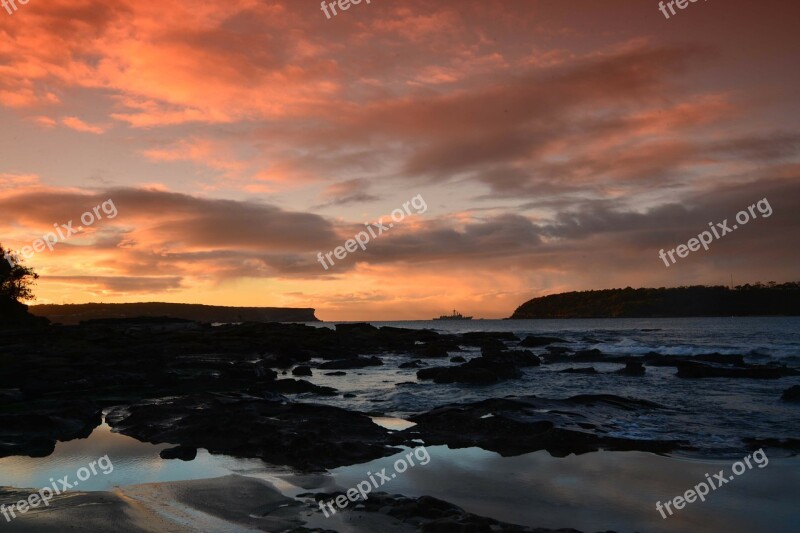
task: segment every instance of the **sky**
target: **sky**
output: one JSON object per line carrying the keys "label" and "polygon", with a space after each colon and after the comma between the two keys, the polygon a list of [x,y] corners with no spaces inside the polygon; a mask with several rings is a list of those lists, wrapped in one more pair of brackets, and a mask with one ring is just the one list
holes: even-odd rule
{"label": "sky", "polygon": [[[457,310],[476,317],[501,318],[532,297],[573,290],[800,281],[800,132],[799,5],[785,0],[698,0],[667,18],[653,0],[372,0],[326,15],[318,0],[135,1],[131,0],[16,0],[17,11],[0,9],[0,244],[26,253],[23,263],[39,272],[35,303],[62,303],[158,301],[243,306],[314,307],[322,320],[422,320]],[[658,257],[726,219],[732,228],[737,213],[766,199],[771,215],[752,209],[747,223],[673,263]],[[368,243],[324,257],[371,230]],[[33,243],[51,231],[52,249]]]}

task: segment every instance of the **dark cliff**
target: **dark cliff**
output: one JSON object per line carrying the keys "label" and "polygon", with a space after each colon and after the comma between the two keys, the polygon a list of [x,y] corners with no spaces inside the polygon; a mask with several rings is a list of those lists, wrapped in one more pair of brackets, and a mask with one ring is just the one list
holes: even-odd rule
{"label": "dark cliff", "polygon": [[115,318],[145,317],[167,317],[184,319],[202,322],[317,322],[314,308],[242,307],[232,307],[190,304],[151,302],[153,303],[136,303],[108,304],[100,303],[53,305],[36,305],[29,308],[31,314],[47,318],[55,323],[76,324],[84,320]]}
{"label": "dark cliff", "polygon": [[800,316],[800,283],[777,284],[771,283],[767,285],[762,284],[738,286],[734,289],[718,286],[698,286],[671,288],[612,289],[562,293],[533,299],[521,305],[510,318],[514,319],[547,318],[641,318],[709,316]]}

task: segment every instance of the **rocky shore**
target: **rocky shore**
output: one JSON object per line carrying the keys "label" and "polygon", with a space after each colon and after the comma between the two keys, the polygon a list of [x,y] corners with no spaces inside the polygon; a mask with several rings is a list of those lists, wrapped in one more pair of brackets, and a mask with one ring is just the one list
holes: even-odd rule
{"label": "rocky shore", "polygon": [[[77,325],[52,325],[0,331],[0,456],[44,457],[52,453],[56,442],[85,438],[104,420],[114,431],[144,442],[174,446],[161,452],[162,459],[192,461],[200,449],[239,458],[254,458],[309,474],[380,459],[419,445],[445,445],[451,449],[480,448],[509,458],[545,449],[553,458],[604,450],[652,452],[657,454],[690,453],[697,448],[693,438],[646,438],[629,431],[643,420],[679,412],[675,407],[632,395],[580,394],[549,398],[538,395],[501,395],[479,401],[450,401],[407,417],[414,426],[394,431],[372,422],[381,405],[367,412],[328,405],[322,400],[343,395],[331,382],[370,368],[416,374],[418,384],[467,390],[515,382],[532,373],[574,373],[582,379],[617,379],[621,385],[647,379],[651,372],[673,369],[673,380],[772,380],[799,375],[797,368],[773,363],[748,363],[743,356],[713,353],[679,357],[650,353],[643,356],[611,356],[594,349],[576,349],[560,337],[526,335],[521,338],[507,332],[440,333],[430,330],[339,323],[334,329],[301,324],[249,323],[217,326],[193,321],[152,318],[87,321]],[[389,520],[398,531],[546,531],[501,523],[472,514],[441,500],[384,494],[358,508],[371,524]],[[316,493],[286,503],[279,516],[266,511],[267,522],[247,523],[253,509],[243,510],[233,521],[269,531],[278,524],[287,531],[302,527],[301,510],[328,494]],[[742,435],[741,447],[773,446],[795,455],[800,449],[797,439],[771,435]],[[117,516],[135,490],[128,487],[118,494],[75,495],[73,502],[96,498],[109,508],[109,516]],[[795,387],[775,389],[775,401],[788,405],[798,400]],[[46,516],[34,513],[26,519],[34,530],[49,531]],[[324,386],[308,381],[319,374],[329,379]],[[119,530],[144,530],[134,521]],[[68,504],[59,512],[68,517],[73,509]],[[204,513],[214,506],[205,501]]]}
{"label": "rocky shore", "polygon": [[[100,423],[105,410],[107,423],[116,431],[146,442],[178,444],[188,449],[199,448],[234,456],[256,458],[305,470],[318,470],[358,463],[394,453],[398,446],[412,446],[415,439],[453,447],[476,446],[506,455],[545,449],[557,456],[600,449],[669,452],[693,445],[685,440],[649,440],[610,436],[619,429],[620,412],[644,412],[670,409],[642,399],[590,394],[559,400],[535,397],[497,398],[475,403],[442,406],[411,418],[416,428],[393,433],[373,423],[367,414],[316,403],[313,398],[340,394],[335,388],[316,385],[299,377],[326,370],[356,369],[382,365],[387,354],[404,354],[408,360],[399,366],[416,366],[419,381],[477,386],[520,378],[522,372],[556,363],[611,363],[619,365],[613,373],[632,379],[645,374],[647,367],[676,367],[676,378],[775,379],[799,374],[798,369],[774,364],[746,364],[741,356],[710,354],[678,358],[651,353],[643,357],[609,357],[597,350],[571,350],[562,339],[530,336],[520,339],[509,333],[476,332],[457,335],[363,324],[340,324],[333,329],[297,324],[257,323],[218,326],[177,320],[151,318],[91,321],[76,325],[0,331],[0,360],[5,371],[0,376],[0,456],[16,455],[43,456],[52,452],[55,442],[85,437]],[[456,355],[471,347],[482,355],[468,359]],[[566,371],[599,374],[591,367],[569,367]],[[529,349],[535,346],[545,350],[537,355]]]}

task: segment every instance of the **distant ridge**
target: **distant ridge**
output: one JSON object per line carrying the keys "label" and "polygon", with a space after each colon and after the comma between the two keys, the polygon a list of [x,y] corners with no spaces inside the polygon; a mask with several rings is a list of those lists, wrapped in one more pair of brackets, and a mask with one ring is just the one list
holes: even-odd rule
{"label": "distant ridge", "polygon": [[29,312],[34,315],[45,317],[55,323],[76,324],[84,320],[115,318],[148,317],[167,317],[191,320],[202,322],[318,322],[314,308],[243,307],[234,307],[173,303],[148,302],[146,303],[132,303],[110,304],[100,303],[56,305],[52,304],[29,306]]}
{"label": "distant ridge", "polygon": [[761,284],[738,286],[732,289],[722,286],[695,286],[672,288],[611,289],[561,293],[532,299],[518,307],[510,319],[584,318],[640,318],[718,316],[800,316],[800,283],[776,284],[772,282],[766,285]]}

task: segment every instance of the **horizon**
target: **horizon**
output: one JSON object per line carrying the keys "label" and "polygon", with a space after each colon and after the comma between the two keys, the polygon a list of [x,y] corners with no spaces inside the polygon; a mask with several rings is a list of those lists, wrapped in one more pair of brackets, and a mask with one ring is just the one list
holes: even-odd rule
{"label": "horizon", "polygon": [[[582,320],[611,319],[645,319],[650,320],[658,318],[670,320],[677,318],[727,318],[727,316],[717,315],[634,317],[557,317],[513,318],[513,314],[527,303],[533,300],[547,296],[556,296],[564,294],[589,292],[617,291],[630,289],[635,290],[664,290],[691,288],[723,288],[729,290],[738,290],[748,288],[770,288],[774,285],[782,285],[772,281],[765,283],[758,281],[752,284],[748,283],[736,286],[714,285],[704,285],[665,287],[617,287],[602,289],[590,289],[582,291],[571,291],[540,296],[522,303],[507,315],[490,317],[471,315],[470,311],[461,315],[469,316],[471,320]],[[150,305],[171,304],[193,306],[224,307],[235,309],[311,309],[319,322],[325,323],[344,322],[360,323],[393,322],[426,322],[434,320],[438,317],[393,319],[383,319],[377,320],[365,318],[352,318],[347,320],[325,319],[318,316],[319,311],[315,308],[277,308],[266,306],[218,306],[210,304],[183,302],[139,301],[137,302],[87,302],[80,304],[59,303],[39,304],[34,303],[29,305],[52,305],[56,306],[73,305],[100,305],[131,304]],[[793,315],[773,315],[756,314],[752,315],[734,315],[730,317],[746,318],[772,316],[795,316]],[[796,284],[800,285],[800,282],[786,282],[786,284]],[[145,316],[156,316],[154,315],[141,315]]]}
{"label": "horizon", "polygon": [[2,72],[0,79],[0,242],[6,250],[33,250],[22,262],[41,276],[27,305],[154,302],[228,306],[311,308],[327,322],[427,320],[457,310],[476,319],[501,319],[532,298],[599,287],[650,288],[800,280],[800,145],[796,21],[800,7],[779,2],[696,3],[667,19],[654,2],[573,0],[570,4],[539,1],[375,2],[327,16],[316,1],[237,0],[207,4],[181,0],[158,6],[125,0],[108,5],[98,0],[28,2],[11,15],[0,9]]}

